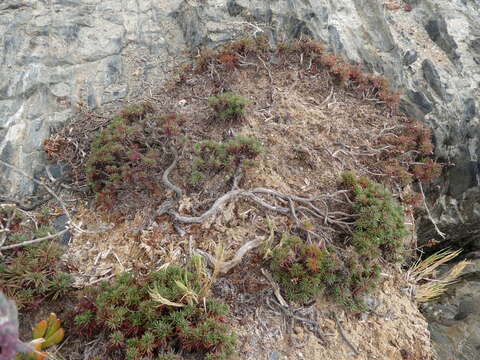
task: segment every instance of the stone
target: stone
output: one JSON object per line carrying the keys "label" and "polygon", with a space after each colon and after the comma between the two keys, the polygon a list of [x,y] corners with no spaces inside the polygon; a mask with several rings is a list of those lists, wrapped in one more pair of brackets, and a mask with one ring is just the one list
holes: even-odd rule
{"label": "stone", "polygon": [[406,66],[408,66],[414,63],[418,58],[418,53],[414,50],[407,50],[404,55],[403,58],[403,64]]}
{"label": "stone", "polygon": [[[69,219],[66,215],[61,215],[54,220],[53,225],[54,229],[58,232],[63,230],[66,228],[66,224]],[[72,237],[72,235],[70,231],[68,231],[61,235],[61,240],[64,245],[68,245],[69,244]]]}
{"label": "stone", "polygon": [[443,100],[445,100],[446,96],[444,87],[442,83],[439,75],[434,65],[431,60],[427,59],[422,62],[422,66],[423,76],[426,82],[439,97]]}
{"label": "stone", "polygon": [[[422,312],[429,322],[429,328],[434,345],[439,359],[443,360],[454,359],[475,360],[480,359],[480,272],[474,271],[477,270],[478,262],[475,262],[475,265],[467,270],[466,274],[461,277],[459,282],[449,286],[447,292],[439,299],[424,305],[422,308]],[[446,266],[443,271],[449,270],[454,264]]]}
{"label": "stone", "polygon": [[281,355],[281,353],[277,351],[273,351],[270,355],[270,360],[280,360],[281,358],[282,353]]}
{"label": "stone", "polygon": [[432,112],[433,108],[432,104],[429,102],[425,95],[421,92],[414,91],[410,90],[409,89],[406,93],[407,97],[412,103],[416,105],[421,112],[425,115],[431,112]]}
{"label": "stone", "polygon": [[464,113],[464,118],[467,123],[474,119],[477,114],[476,106],[475,101],[473,98],[467,98],[466,100],[465,98],[464,105],[465,108]]}
{"label": "stone", "polygon": [[434,18],[430,19],[425,26],[426,31],[430,37],[445,53],[453,63],[461,57],[456,53],[458,46],[456,42],[453,37],[449,34],[447,22],[443,16],[439,15]]}

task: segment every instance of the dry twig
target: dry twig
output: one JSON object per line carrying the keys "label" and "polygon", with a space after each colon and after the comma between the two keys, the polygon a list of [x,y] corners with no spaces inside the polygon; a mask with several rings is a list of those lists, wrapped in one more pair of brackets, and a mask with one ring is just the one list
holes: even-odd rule
{"label": "dry twig", "polygon": [[[284,314],[288,318],[298,321],[307,325],[308,327],[324,345],[328,345],[328,342],[324,335],[320,330],[319,323],[315,320],[310,319],[300,316],[294,313],[299,309],[295,310],[291,309],[287,306],[283,306],[274,300],[273,302]],[[272,308],[269,301],[269,298],[267,298],[267,305]]]}
{"label": "dry twig", "polygon": [[63,230],[58,232],[41,238],[38,238],[11,245],[0,247],[0,251],[8,250],[11,249],[25,246],[40,242],[46,240],[52,239],[60,236],[69,231],[69,229],[65,229]]}

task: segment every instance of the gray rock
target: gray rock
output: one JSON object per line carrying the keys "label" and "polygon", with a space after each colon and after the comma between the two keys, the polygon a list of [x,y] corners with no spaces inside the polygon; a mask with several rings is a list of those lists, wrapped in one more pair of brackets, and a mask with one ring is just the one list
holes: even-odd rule
{"label": "gray rock", "polygon": [[437,15],[437,16],[429,20],[425,26],[425,29],[432,40],[443,50],[454,64],[460,57],[456,51],[458,47],[456,42],[453,37],[449,34],[448,29],[447,23],[444,17]]}
{"label": "gray rock", "polygon": [[282,353],[281,355],[281,353],[277,351],[273,351],[270,355],[270,360],[280,360],[281,358]]}
{"label": "gray rock", "polygon": [[434,65],[431,60],[427,59],[422,62],[422,69],[424,78],[427,83],[438,96],[444,101],[446,96],[444,86],[441,81],[438,73]]}
{"label": "gray rock", "polygon": [[[58,232],[63,230],[66,228],[66,224],[69,219],[66,215],[61,215],[55,219],[53,225],[54,229]],[[68,231],[62,235],[61,240],[64,245],[68,245],[69,244],[72,237],[72,234]]]}
{"label": "gray rock", "polygon": [[[431,338],[434,344],[438,359],[444,360],[453,359],[476,360],[480,359],[480,264],[480,260],[474,260],[472,265],[467,267],[459,282],[449,287],[447,292],[439,299],[423,306],[422,311],[429,323],[429,329],[431,334]],[[442,270],[447,271],[452,265],[445,266]]]}
{"label": "gray rock", "polygon": [[[410,90],[409,89],[406,93],[406,95],[407,99],[411,101],[418,109],[423,115],[422,118],[427,114],[431,112],[432,112],[433,108],[432,104],[429,102],[425,95],[421,92],[414,91]],[[413,114],[411,115],[415,115],[417,114]]]}
{"label": "gray rock", "polygon": [[407,50],[404,55],[403,58],[403,64],[406,66],[408,66],[414,63],[418,58],[418,53],[414,50]]}

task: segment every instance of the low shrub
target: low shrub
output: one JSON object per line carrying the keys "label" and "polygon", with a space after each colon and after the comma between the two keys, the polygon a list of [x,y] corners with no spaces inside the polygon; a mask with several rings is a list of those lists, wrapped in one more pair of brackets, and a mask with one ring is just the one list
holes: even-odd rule
{"label": "low shrub", "polygon": [[192,183],[196,184],[206,177],[206,173],[217,173],[222,170],[226,170],[230,172],[234,171],[240,164],[249,165],[246,162],[255,158],[261,153],[261,145],[259,141],[253,138],[241,136],[238,136],[226,142],[204,141],[195,145],[194,150],[197,156],[193,164],[192,173]]}
{"label": "low shrub", "polygon": [[179,134],[185,119],[177,114],[170,114],[162,116],[151,115],[152,108],[145,105],[129,106],[122,111],[120,116],[115,117],[109,125],[99,132],[92,143],[90,155],[86,165],[86,173],[91,189],[95,192],[97,205],[106,209],[112,209],[116,204],[118,194],[130,185],[139,185],[150,191],[154,190],[157,182],[156,178],[159,163],[162,153],[158,144],[166,143]]}
{"label": "low shrub", "polygon": [[404,211],[388,190],[381,185],[366,178],[360,178],[351,173],[345,173],[343,176],[343,184],[352,191],[353,208],[356,218],[351,243],[360,255],[375,258],[382,257],[390,261],[398,261],[402,260],[403,238],[409,234],[405,226]]}
{"label": "low shrub", "polygon": [[219,95],[208,99],[209,105],[212,107],[216,114],[216,117],[222,121],[237,121],[243,119],[245,113],[245,109],[249,102],[247,99],[239,95],[237,95],[231,92],[226,92]]}
{"label": "low shrub", "polygon": [[[3,262],[0,265],[0,289],[7,296],[15,301],[19,309],[31,309],[37,307],[40,303],[46,299],[50,299],[54,300],[69,293],[72,289],[72,277],[67,273],[63,272],[60,260],[62,253],[60,245],[54,241],[46,241],[16,249],[10,251]],[[54,233],[53,229],[46,227],[42,227],[31,236],[24,233],[18,233],[14,234],[9,237],[9,242],[20,242],[34,238],[44,237],[50,234]]]}
{"label": "low shrub", "polygon": [[407,234],[404,222],[403,210],[394,199],[389,191],[379,184],[364,178],[357,178],[353,173],[346,173],[343,177],[343,185],[351,191],[350,196],[352,202],[354,223],[352,229],[352,235],[347,238],[344,250],[331,246],[321,248],[317,245],[307,245],[300,238],[284,235],[279,246],[274,249],[272,253],[271,270],[289,300],[302,302],[306,302],[323,292],[351,310],[356,310],[364,308],[360,296],[373,290],[376,286],[380,272],[380,258],[392,261],[399,261],[402,257],[402,240]]}
{"label": "low shrub", "polygon": [[205,359],[224,359],[233,353],[236,338],[231,333],[226,322],[228,307],[214,300],[208,300],[199,304],[194,301],[196,294],[200,294],[201,284],[195,275],[181,268],[175,267],[169,267],[142,278],[129,273],[122,274],[111,284],[104,282],[99,287],[87,290],[82,298],[79,312],[74,321],[80,333],[90,336],[104,330],[109,336],[109,346],[111,351],[120,351],[126,359],[138,359],[155,356],[168,359],[170,355],[162,353],[169,347],[179,348],[187,352],[197,352],[205,355]]}
{"label": "low shrub", "polygon": [[361,309],[362,305],[359,296],[370,291],[375,288],[380,268],[376,263],[372,262],[370,258],[362,258],[350,248],[341,253],[331,246],[323,249],[316,245],[305,244],[300,238],[284,234],[280,245],[273,250],[272,259],[270,266],[275,278],[282,288],[287,299],[293,301],[304,303],[323,293],[331,297],[336,301],[351,310]]}

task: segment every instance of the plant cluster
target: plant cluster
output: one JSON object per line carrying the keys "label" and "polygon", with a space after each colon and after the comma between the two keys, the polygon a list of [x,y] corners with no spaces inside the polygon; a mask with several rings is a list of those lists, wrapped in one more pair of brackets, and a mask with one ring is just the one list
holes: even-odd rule
{"label": "plant cluster", "polygon": [[261,152],[261,145],[259,141],[253,138],[242,136],[238,136],[225,142],[205,141],[194,145],[194,151],[197,156],[192,169],[192,183],[196,184],[206,177],[205,172],[216,173],[223,170],[233,171],[241,164],[246,166],[246,161],[256,158]]}
{"label": "plant cluster", "polygon": [[197,297],[201,289],[201,284],[195,275],[179,267],[168,267],[143,278],[137,278],[129,273],[122,274],[112,284],[104,283],[97,288],[89,289],[81,301],[80,310],[74,321],[81,333],[91,335],[103,330],[108,333],[110,351],[120,351],[126,359],[140,359],[146,357],[160,356],[166,357],[163,351],[169,347],[189,352],[198,352],[204,354],[206,359],[224,359],[233,353],[235,338],[230,332],[226,322],[227,306],[212,300],[207,300],[203,303],[197,304]]}
{"label": "plant cluster", "polygon": [[380,267],[379,262],[381,257],[391,261],[400,260],[402,252],[402,238],[408,234],[405,228],[402,208],[396,203],[391,194],[379,184],[375,183],[370,180],[356,177],[352,174],[344,174],[344,183],[351,191],[351,198],[355,221],[353,226],[351,239],[348,240],[347,247],[341,250],[335,247],[329,246],[322,248],[317,245],[305,244],[300,238],[284,235],[279,245],[272,252],[271,270],[289,300],[306,302],[323,292],[351,310],[359,309],[363,307],[360,296],[374,289],[380,273]]}
{"label": "plant cluster", "polygon": [[[230,69],[236,68],[239,64],[241,57],[249,56],[261,56],[269,52],[270,46],[268,38],[260,35],[255,38],[248,37],[230,42],[221,47],[216,51],[206,48],[201,50],[196,63],[195,71],[200,73],[207,71],[210,65],[223,65]],[[193,68],[189,66],[186,70],[193,70]]]}
{"label": "plant cluster", "polygon": [[[215,50],[206,50],[198,57],[196,72],[205,72],[210,65],[224,65],[226,69],[239,68],[241,60],[256,61],[259,57],[265,64],[273,56],[277,56],[277,66],[285,66],[293,62],[297,63],[301,58],[303,64],[308,64],[308,72],[312,74],[327,73],[337,80],[338,84],[353,91],[357,91],[361,93],[367,92],[369,97],[376,97],[379,103],[396,112],[400,101],[400,94],[392,90],[388,78],[364,72],[360,66],[350,64],[337,55],[327,51],[323,44],[305,37],[287,42],[278,42],[275,49],[271,48],[266,38],[261,37],[254,39],[248,38],[232,42]],[[442,165],[432,160],[433,150],[430,130],[420,122],[410,118],[404,126],[400,126],[386,136],[382,136],[379,145],[391,144],[395,146],[387,148],[382,152],[384,156],[382,166],[386,174],[402,184],[407,185],[414,179],[427,183],[434,181],[441,173]],[[190,71],[194,69],[189,67],[186,71]]]}
{"label": "plant cluster", "polygon": [[159,149],[174,137],[180,133],[180,127],[186,119],[176,114],[157,116],[152,114],[153,109],[148,103],[127,107],[106,127],[97,135],[92,144],[90,156],[87,162],[86,171],[87,179],[92,189],[96,194],[97,205],[111,210],[117,202],[118,193],[131,185],[140,185],[150,191],[155,189],[157,170],[162,153]]}
{"label": "plant cluster", "polygon": [[237,121],[243,119],[245,112],[245,108],[249,103],[247,99],[239,95],[237,95],[231,92],[226,92],[219,95],[208,99],[209,104],[215,112],[217,118],[224,122],[229,121]]}
{"label": "plant cluster", "polygon": [[340,252],[332,247],[321,248],[317,245],[305,244],[300,238],[284,235],[280,245],[274,249],[272,254],[271,269],[288,300],[305,303],[322,293],[332,297],[335,301],[351,310],[362,309],[360,295],[367,293],[375,288],[380,270],[380,266],[369,259],[363,258],[350,248]]}
{"label": "plant cluster", "polygon": [[[389,82],[386,78],[364,72],[359,66],[350,64],[337,55],[328,52],[323,44],[305,37],[300,39],[277,43],[276,52],[282,56],[284,64],[302,58],[304,63],[309,65],[309,71],[315,74],[325,71],[332,75],[341,86],[361,91],[367,90],[389,108],[393,110],[397,109],[400,101],[400,94],[392,91]],[[268,55],[273,54],[267,38],[260,36],[255,39],[247,38],[227,44],[215,51],[208,49],[203,50],[197,60],[196,72],[205,72],[212,65],[225,65],[229,70],[240,66],[239,62],[242,57],[261,57],[268,60]]]}
{"label": "plant cluster", "polygon": [[432,134],[430,129],[423,124],[413,119],[409,119],[407,123],[402,128],[402,132],[398,135],[393,133],[385,136],[384,141],[386,144],[393,145],[388,154],[390,158],[390,164],[386,166],[386,173],[391,176],[400,180],[401,183],[405,185],[416,179],[426,184],[430,183],[437,179],[440,175],[442,170],[442,164],[438,163],[431,158],[433,154]]}
{"label": "plant cluster", "polygon": [[[9,297],[15,300],[19,309],[29,309],[34,308],[40,304],[44,299],[49,298],[54,300],[67,294],[71,290],[72,280],[71,276],[61,270],[60,257],[62,253],[61,246],[52,240],[51,242],[43,242],[12,250],[11,252],[0,265],[0,289]],[[53,233],[53,229],[46,227],[41,227],[33,234],[35,238],[43,237]],[[22,242],[29,239],[24,233],[17,233],[10,236],[9,240],[13,242]]]}
{"label": "plant cluster", "polygon": [[33,336],[34,352],[29,353],[27,354],[17,355],[17,360],[45,360],[49,354],[41,350],[45,350],[52,346],[59,344],[63,340],[65,333],[64,329],[61,326],[61,321],[57,317],[55,313],[51,313],[47,320],[43,320],[38,323],[33,331]]}
{"label": "plant cluster", "polygon": [[343,176],[343,184],[352,192],[353,208],[356,218],[353,231],[352,244],[361,257],[369,258],[373,260],[382,257],[390,261],[400,261],[402,258],[403,239],[409,234],[405,226],[404,211],[388,190],[381,185],[366,178],[360,178],[351,173],[345,173]]}

